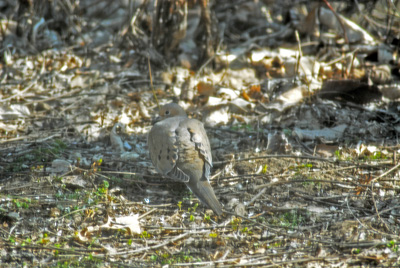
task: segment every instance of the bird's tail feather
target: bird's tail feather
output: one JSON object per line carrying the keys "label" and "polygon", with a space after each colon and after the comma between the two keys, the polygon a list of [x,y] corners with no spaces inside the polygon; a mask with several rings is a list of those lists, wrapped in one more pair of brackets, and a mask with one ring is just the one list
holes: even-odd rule
{"label": "bird's tail feather", "polygon": [[203,180],[205,181],[199,181],[193,185],[190,181],[187,185],[191,190],[200,200],[202,202],[205,204],[214,211],[214,213],[218,215],[218,216],[222,215],[222,207],[220,203],[217,199],[213,190],[211,186],[207,180]]}

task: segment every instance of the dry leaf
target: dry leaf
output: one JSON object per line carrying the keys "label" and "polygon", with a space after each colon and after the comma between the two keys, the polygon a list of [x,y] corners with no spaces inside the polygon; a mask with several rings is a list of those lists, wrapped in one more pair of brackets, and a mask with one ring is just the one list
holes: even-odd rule
{"label": "dry leaf", "polygon": [[211,96],[214,94],[215,88],[213,85],[206,82],[201,81],[197,84],[197,88],[198,92],[200,95]]}
{"label": "dry leaf", "polygon": [[316,147],[315,151],[316,153],[325,157],[332,157],[334,156],[336,151],[339,150],[339,146],[338,145],[334,145],[318,144]]}

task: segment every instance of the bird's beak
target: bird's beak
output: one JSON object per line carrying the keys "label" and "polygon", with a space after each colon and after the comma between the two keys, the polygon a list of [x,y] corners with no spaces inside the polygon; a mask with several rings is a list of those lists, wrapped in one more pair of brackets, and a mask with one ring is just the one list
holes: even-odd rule
{"label": "bird's beak", "polygon": [[158,116],[154,118],[151,123],[153,125],[160,121],[161,121],[162,118],[159,116]]}

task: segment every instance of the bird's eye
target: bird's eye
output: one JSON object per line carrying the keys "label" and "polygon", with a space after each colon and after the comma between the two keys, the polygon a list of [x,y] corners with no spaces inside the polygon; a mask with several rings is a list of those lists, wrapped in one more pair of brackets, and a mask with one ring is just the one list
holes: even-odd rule
{"label": "bird's eye", "polygon": [[169,115],[170,113],[168,109],[166,112],[165,110],[165,115]]}

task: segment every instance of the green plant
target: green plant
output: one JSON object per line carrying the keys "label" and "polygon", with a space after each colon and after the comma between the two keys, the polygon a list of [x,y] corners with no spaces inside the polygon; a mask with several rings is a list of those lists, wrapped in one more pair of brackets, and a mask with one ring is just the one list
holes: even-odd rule
{"label": "green plant", "polygon": [[296,227],[300,225],[300,224],[304,222],[304,217],[300,214],[299,214],[297,210],[292,210],[289,212],[284,213],[280,219],[281,221],[281,225],[287,227]]}
{"label": "green plant", "polygon": [[338,160],[342,160],[342,155],[340,150],[336,150],[334,154],[335,154],[335,155]]}
{"label": "green plant", "polygon": [[191,212],[195,213],[197,208],[199,205],[200,204],[196,203],[190,208],[188,208],[188,211]]}
{"label": "green plant", "polygon": [[[151,261],[160,263],[163,265],[172,265],[178,263],[183,263],[192,262],[195,260],[194,258],[191,254],[189,250],[185,251],[187,252],[181,252],[176,254],[164,253],[156,252],[156,254],[151,255],[150,258]],[[201,261],[200,257],[195,261]]]}
{"label": "green plant", "polygon": [[50,162],[55,158],[61,157],[61,155],[68,146],[61,140],[57,139],[52,142],[38,147],[37,147],[23,155],[18,157],[9,165],[5,169],[6,171],[15,172],[19,172],[30,168],[32,172],[39,172],[43,171],[44,167],[42,163],[46,162],[46,163]]}
{"label": "green plant", "polygon": [[[90,177],[89,178],[93,176],[99,171],[101,171],[101,169],[100,167],[103,161],[101,158],[100,159],[92,163],[92,164],[89,170],[83,173],[85,174],[82,174],[86,177]],[[108,185],[108,182],[107,183]]]}
{"label": "green plant", "polygon": [[87,261],[90,265],[90,267],[93,267],[93,265],[100,266],[104,263],[103,262],[101,259],[95,258],[91,253],[87,256],[85,256],[84,261]]}
{"label": "green plant", "polygon": [[240,231],[242,234],[246,234],[251,235],[252,233],[252,231],[247,227],[242,228]]}
{"label": "green plant", "polygon": [[50,162],[51,160],[60,156],[64,151],[67,147],[67,146],[62,140],[56,139],[51,143],[45,146],[41,146],[32,151],[32,153],[31,160],[35,159],[38,161]]}
{"label": "green plant", "polygon": [[397,243],[396,245],[396,241],[393,240],[389,241],[386,245],[387,247],[392,249],[392,251],[396,253],[397,251],[398,253],[399,247]]}
{"label": "green plant", "polygon": [[190,214],[189,219],[192,223],[195,219],[194,214],[195,213],[197,208],[199,204],[197,203],[196,203],[190,208],[189,206],[188,211]]}
{"label": "green plant", "polygon": [[18,208],[22,208],[27,209],[29,208],[29,206],[32,202],[30,198],[16,198],[12,200],[13,204]]}
{"label": "green plant", "polygon": [[17,243],[16,242],[16,238],[14,236],[10,236],[9,238],[9,242],[13,244]]}
{"label": "green plant", "polygon": [[94,194],[100,197],[103,197],[107,195],[108,191],[109,185],[108,181],[104,180],[102,184],[98,187],[96,192],[94,192]]}
{"label": "green plant", "polygon": [[151,234],[146,231],[144,231],[140,234],[140,238],[150,238],[153,236]]}
{"label": "green plant", "polygon": [[218,237],[218,233],[214,232],[211,232],[209,235],[209,237],[213,238],[217,238]]}
{"label": "green plant", "polygon": [[21,246],[25,246],[32,243],[31,237],[30,239],[29,237],[25,239],[21,244]]}
{"label": "green plant", "polygon": [[374,152],[370,155],[364,157],[365,160],[386,160],[387,158],[387,156],[383,153],[379,151],[376,151]]}
{"label": "green plant", "polygon": [[259,247],[261,245],[257,242],[254,242],[256,243],[253,243],[253,247],[256,251]]}
{"label": "green plant", "polygon": [[[54,255],[56,258],[59,254],[59,250],[54,250]],[[61,247],[61,245],[57,243],[58,244],[54,244],[54,247],[59,248]]]}
{"label": "green plant", "polygon": [[266,164],[265,164],[262,169],[262,174],[266,174],[268,169],[268,165]]}
{"label": "green plant", "polygon": [[282,241],[276,241],[268,245],[268,247],[269,249],[274,248],[278,248],[282,247]]}
{"label": "green plant", "polygon": [[284,133],[286,137],[288,137],[292,136],[292,130],[288,129],[283,129],[283,133]]}
{"label": "green plant", "polygon": [[42,237],[37,243],[44,245],[45,245],[50,242],[50,238],[49,240],[48,235],[47,233],[43,233],[42,236]]}
{"label": "green plant", "polygon": [[231,222],[231,226],[234,231],[237,231],[242,221],[241,218],[236,218],[236,217],[232,219]]}
{"label": "green plant", "polygon": [[313,166],[313,164],[311,163],[306,163],[304,164],[299,164],[292,166],[289,167],[290,169],[299,171],[305,169],[310,170]]}

